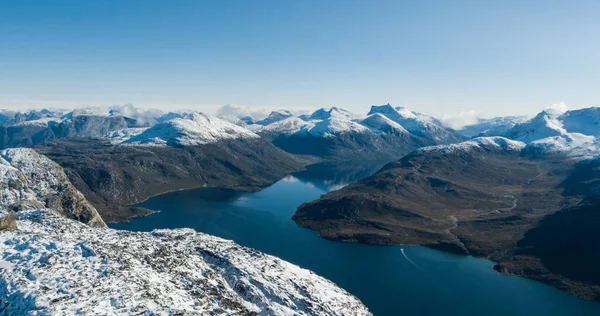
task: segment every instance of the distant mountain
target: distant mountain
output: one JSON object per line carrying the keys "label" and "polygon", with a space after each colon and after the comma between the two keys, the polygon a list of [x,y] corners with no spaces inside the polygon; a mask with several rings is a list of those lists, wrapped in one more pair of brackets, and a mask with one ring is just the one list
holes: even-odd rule
{"label": "distant mountain", "polygon": [[390,104],[379,106],[372,106],[368,114],[369,115],[377,113],[381,114],[393,121],[399,124],[415,136],[422,138],[434,144],[447,144],[454,143],[465,140],[466,138],[454,130],[444,127],[440,121],[431,116],[410,111],[402,107],[393,108]]}
{"label": "distant mountain", "polygon": [[[586,298],[600,300],[600,280],[594,279],[593,269],[600,264],[600,256],[596,255],[595,246],[600,239],[593,237],[592,223],[597,223],[600,218],[593,213],[595,202],[580,202],[582,197],[587,201],[599,192],[600,175],[591,171],[596,167],[565,158],[568,152],[546,153],[542,155],[531,155],[525,143],[500,137],[483,137],[456,144],[425,147],[408,154],[397,162],[388,164],[373,175],[339,190],[328,193],[317,200],[300,205],[293,219],[301,226],[316,230],[322,237],[335,240],[381,244],[396,244],[423,245],[442,250],[488,258],[498,262],[496,269],[503,272],[530,277]],[[587,172],[578,171],[580,165],[586,167]],[[569,254],[569,259],[556,253]],[[585,262],[572,260],[571,256]],[[578,233],[578,227],[586,231]]]}
{"label": "distant mountain", "polygon": [[141,110],[135,110],[129,107],[119,108],[122,112],[140,116],[138,118],[125,116],[116,109],[111,110],[92,108],[81,108],[65,113],[46,110],[18,113],[11,119],[0,124],[0,148],[15,147],[29,147],[42,142],[58,138],[100,137],[112,131],[129,128],[150,126],[156,123],[156,119],[151,119],[148,113]]}
{"label": "distant mountain", "polygon": [[306,120],[324,120],[332,118],[341,118],[350,120],[358,118],[358,116],[346,110],[337,107],[333,107],[328,110],[322,108],[314,112],[307,117]]}
{"label": "distant mountain", "polygon": [[463,135],[467,137],[497,136],[505,136],[509,130],[513,128],[516,124],[525,122],[528,118],[527,116],[508,116],[504,117],[497,117],[489,119],[479,119],[477,123],[468,125],[463,127],[457,131]]}
{"label": "distant mountain", "polygon": [[132,135],[129,139],[124,140],[122,143],[127,144],[149,146],[192,146],[217,142],[221,140],[234,139],[255,138],[259,138],[258,135],[245,128],[226,121],[197,112],[194,112],[153,126],[136,135]]}
{"label": "distant mountain", "polygon": [[406,135],[410,134],[404,127],[397,123],[393,121],[384,115],[380,113],[374,113],[359,121],[361,125],[362,125],[368,128],[373,132],[377,134],[385,133],[387,134],[391,134]]}
{"label": "distant mountain", "polygon": [[542,154],[547,153],[564,153],[573,158],[587,159],[600,154],[600,141],[598,138],[599,133],[597,128],[600,121],[600,108],[588,108],[579,110],[569,111],[562,113],[552,110],[546,110],[541,112],[533,118],[527,121],[517,124],[505,134],[507,137],[528,143],[528,150],[532,153]]}
{"label": "distant mountain", "polygon": [[533,118],[527,121],[515,125],[506,135],[508,138],[522,141],[527,143],[548,137],[560,136],[565,134],[568,132],[562,127],[562,123],[559,119],[560,113],[550,110],[546,110],[541,112]]}
{"label": "distant mountain", "polygon": [[279,111],[273,111],[269,114],[267,118],[258,121],[254,124],[265,125],[267,125],[272,123],[277,122],[282,120],[293,116],[293,114],[289,111],[285,110],[281,110]]}
{"label": "distant mountain", "polygon": [[576,110],[568,111],[558,117],[562,123],[564,129],[571,133],[580,133],[585,135],[589,135],[593,136],[600,137],[600,107],[593,107]]}
{"label": "distant mountain", "polygon": [[294,154],[311,155],[333,160],[346,160],[367,158],[372,159],[381,159],[385,157],[399,157],[423,145],[427,142],[403,130],[398,124],[381,117],[369,117],[361,121],[354,121],[350,119],[346,111],[334,108],[327,111],[317,111],[313,117],[321,117],[326,118],[321,120],[313,119],[306,121],[295,117],[291,117],[265,126],[253,125],[249,127],[262,137],[272,140],[273,144],[286,151]]}

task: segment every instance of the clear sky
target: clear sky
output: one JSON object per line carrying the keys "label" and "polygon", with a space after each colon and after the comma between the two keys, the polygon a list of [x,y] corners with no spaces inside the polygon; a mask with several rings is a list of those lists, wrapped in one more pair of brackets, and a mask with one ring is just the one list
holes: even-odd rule
{"label": "clear sky", "polygon": [[485,116],[533,113],[555,102],[565,102],[573,108],[600,104],[600,1],[505,0],[493,1],[309,0],[133,1],[69,1],[1,0],[0,5],[0,107],[107,105],[129,103],[144,107],[174,108],[182,107],[211,112],[223,104],[295,108],[339,106],[359,112],[366,111],[371,104],[392,103],[435,115],[450,115],[473,110]]}

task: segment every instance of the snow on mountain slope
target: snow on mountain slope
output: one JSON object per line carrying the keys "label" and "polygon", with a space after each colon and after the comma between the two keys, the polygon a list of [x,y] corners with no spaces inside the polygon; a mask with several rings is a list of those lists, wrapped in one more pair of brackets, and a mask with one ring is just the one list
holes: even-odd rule
{"label": "snow on mountain slope", "polygon": [[465,126],[461,128],[458,132],[465,136],[469,137],[484,136],[503,136],[518,123],[522,123],[528,120],[528,116],[508,116],[504,117],[497,117],[489,119],[479,119],[477,123]]}
{"label": "snow on mountain slope", "polygon": [[436,152],[444,154],[462,152],[468,152],[474,149],[495,150],[507,152],[519,152],[525,148],[526,144],[520,141],[511,140],[503,137],[478,137],[470,140],[454,144],[431,146],[421,148],[416,151],[417,154],[423,154],[425,153]]}
{"label": "snow on mountain slope", "polygon": [[588,159],[596,157],[600,154],[600,141],[595,137],[578,133],[568,133],[563,135],[548,137],[533,141],[527,145],[527,149],[542,154],[564,154],[573,159]]}
{"label": "snow on mountain slope", "polygon": [[299,133],[304,133],[306,132],[315,126],[315,122],[308,122],[296,117],[290,117],[285,119],[269,124],[265,126],[257,124],[250,125],[249,129],[253,131],[261,134],[282,135],[289,135]]}
{"label": "snow on mountain slope", "polygon": [[526,143],[545,138],[563,135],[567,134],[567,131],[563,128],[563,124],[558,118],[560,114],[559,112],[551,110],[546,110],[541,112],[532,119],[522,123],[517,124],[507,133],[507,137],[516,140],[522,141]]}
{"label": "snow on mountain slope", "polygon": [[319,109],[314,112],[309,116],[308,116],[307,120],[325,120],[331,118],[331,117],[352,120],[358,118],[357,115],[346,110],[335,107],[333,107],[328,110],[324,108]]}
{"label": "snow on mountain slope", "polygon": [[129,139],[134,136],[136,136],[142,133],[148,129],[149,128],[127,128],[125,129],[116,130],[111,132],[110,132],[103,137],[107,139],[108,139],[111,144],[115,144],[116,145],[121,143]]}
{"label": "snow on mountain slope", "polygon": [[578,133],[600,137],[600,107],[590,107],[592,108],[587,108],[576,110],[567,111],[558,118],[562,123],[564,129],[571,133]]}
{"label": "snow on mountain slope", "polygon": [[455,143],[464,140],[464,137],[453,130],[443,127],[440,121],[431,116],[410,111],[402,107],[393,108],[390,104],[379,106],[372,106],[368,114],[369,115],[379,113],[385,116],[391,120],[399,124],[411,133],[415,135],[439,144],[444,144]]}
{"label": "snow on mountain slope", "polygon": [[284,110],[280,110],[278,111],[273,111],[269,114],[267,118],[255,122],[255,124],[264,125],[268,125],[275,122],[280,121],[287,118],[292,117],[293,115],[290,111]]}
{"label": "snow on mountain slope", "polygon": [[380,113],[375,113],[368,116],[359,122],[362,125],[368,127],[372,131],[377,134],[384,133],[391,133],[410,134],[407,130],[399,124],[393,121],[387,117]]}
{"label": "snow on mountain slope", "polygon": [[191,146],[217,142],[220,140],[230,139],[251,138],[260,138],[257,134],[245,128],[226,121],[197,112],[193,112],[171,120],[152,126],[141,133],[133,136],[121,143],[123,144],[145,146],[165,146],[169,145],[186,146]]}
{"label": "snow on mountain slope", "polygon": [[59,213],[67,217],[76,219],[92,226],[102,227],[106,226],[94,207],[86,200],[80,192],[75,189],[60,166],[46,157],[29,148],[13,148],[0,151],[0,209],[19,211],[23,210],[41,208],[52,208]]}
{"label": "snow on mountain slope", "polygon": [[58,117],[43,117],[45,118],[40,118],[38,119],[19,122],[12,125],[10,126],[37,126],[46,127],[50,126],[51,123],[60,123],[61,119]]}
{"label": "snow on mountain slope", "polygon": [[369,311],[359,300],[329,281],[322,278],[309,271],[266,254],[238,245],[233,242],[196,232],[190,229],[161,230],[145,233],[92,228],[59,216],[47,209],[18,212],[16,230],[1,232],[0,237],[0,304],[7,315],[19,315],[34,310],[39,314],[116,314],[172,315],[176,314],[197,315],[251,315],[370,315]]}
{"label": "snow on mountain slope", "polygon": [[371,133],[370,129],[358,123],[351,121],[347,119],[335,117],[331,117],[331,118],[318,122],[308,131],[311,135],[319,137],[335,137],[336,134],[351,133]]}

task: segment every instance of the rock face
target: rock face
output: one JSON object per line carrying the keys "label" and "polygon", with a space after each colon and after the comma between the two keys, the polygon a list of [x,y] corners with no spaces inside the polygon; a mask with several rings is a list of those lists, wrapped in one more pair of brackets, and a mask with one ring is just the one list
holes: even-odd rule
{"label": "rock face", "polygon": [[12,211],[8,212],[0,211],[0,231],[12,230],[16,228],[16,214]]}
{"label": "rock face", "polygon": [[291,172],[301,169],[309,162],[286,153],[264,140],[252,138],[250,139],[231,139],[203,145],[179,147],[163,146],[116,146],[100,140],[88,139],[59,139],[39,145],[36,149],[61,165],[71,181],[99,211],[103,219],[109,222],[126,221],[133,217],[146,215],[150,211],[136,207],[124,206],[140,202],[152,196],[175,190],[203,187],[217,187],[248,191],[254,191],[264,188]]}
{"label": "rock face", "polygon": [[309,271],[276,258],[222,239],[195,232],[189,229],[169,230],[157,230],[150,233],[140,233],[92,228],[57,215],[47,209],[18,212],[17,230],[0,232],[0,305],[6,315],[18,315],[34,310],[40,314],[131,314],[198,315],[217,314],[242,315],[369,315],[367,308],[356,298],[332,283]]}
{"label": "rock face", "polygon": [[6,210],[19,211],[42,208],[50,208],[66,217],[80,221],[91,226],[102,227],[106,226],[96,210],[71,183],[60,166],[32,149],[26,148],[14,148],[0,151],[0,206]]}

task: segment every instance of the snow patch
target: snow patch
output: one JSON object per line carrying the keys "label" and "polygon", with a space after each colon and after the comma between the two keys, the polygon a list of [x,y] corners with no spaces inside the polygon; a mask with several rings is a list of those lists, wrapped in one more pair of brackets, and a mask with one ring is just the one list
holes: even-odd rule
{"label": "snow patch", "polygon": [[0,233],[0,305],[7,314],[19,314],[34,310],[39,314],[129,314],[164,315],[182,314],[195,315],[216,314],[239,315],[258,314],[281,315],[369,315],[367,308],[356,298],[329,281],[297,266],[249,248],[239,246],[233,242],[196,232],[190,229],[158,230],[148,233],[92,228],[71,220],[61,217],[49,210],[19,211],[17,221],[17,230]]}

